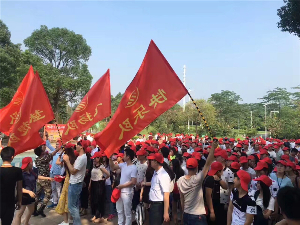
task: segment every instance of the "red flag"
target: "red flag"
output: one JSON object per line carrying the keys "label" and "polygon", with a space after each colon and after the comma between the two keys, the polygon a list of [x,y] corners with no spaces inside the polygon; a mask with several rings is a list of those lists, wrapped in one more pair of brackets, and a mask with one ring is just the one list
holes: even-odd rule
{"label": "red flag", "polygon": [[153,41],[151,41],[144,59],[140,68],[135,77],[125,92],[117,110],[112,119],[103,131],[95,135],[96,142],[105,150],[107,155],[109,156],[118,148],[131,138],[142,130],[160,115],[172,107],[187,94],[187,90]]}
{"label": "red flag", "polygon": [[2,132],[6,135],[10,134],[15,123],[19,118],[19,112],[23,101],[25,96],[34,76],[34,72],[32,66],[30,66],[29,70],[25,77],[23,79],[20,85],[10,103],[6,106],[1,109],[0,110],[0,116],[1,114],[0,121],[0,132]]}
{"label": "red flag", "polygon": [[75,110],[73,114],[69,120],[63,132],[62,139],[64,143],[75,137],[82,132],[93,126],[97,122],[111,115],[111,104],[110,81],[110,70],[108,69],[106,73],[97,81],[85,96]]}
{"label": "red flag", "polygon": [[39,76],[37,72],[33,78],[23,102],[19,111],[20,115],[18,120],[15,124],[10,135],[9,144],[10,146],[15,148],[17,155],[23,152],[39,146],[43,141],[39,134],[39,130],[46,124],[50,121],[54,119],[54,115],[50,103]]}

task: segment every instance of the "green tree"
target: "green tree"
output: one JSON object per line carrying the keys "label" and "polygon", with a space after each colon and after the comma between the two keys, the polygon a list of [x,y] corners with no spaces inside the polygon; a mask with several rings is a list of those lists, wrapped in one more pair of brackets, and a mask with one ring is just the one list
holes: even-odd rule
{"label": "green tree", "polygon": [[111,105],[112,115],[114,114],[118,107],[123,96],[124,95],[119,92],[116,96],[113,96],[112,94],[111,99]]}
{"label": "green tree", "polygon": [[277,10],[277,14],[280,18],[280,20],[277,24],[280,29],[284,32],[288,32],[297,36],[300,38],[300,1],[298,0],[284,0],[285,5],[281,7],[281,8]]}
{"label": "green tree", "polygon": [[38,70],[54,111],[57,116],[64,117],[64,113],[68,102],[75,103],[81,100],[91,87],[92,77],[86,64],[91,54],[91,49],[87,44],[85,39],[80,35],[65,28],[55,28],[49,29],[43,25],[39,29],[34,31],[31,36],[25,39],[24,43],[30,53],[37,56],[42,60],[40,66],[34,68]]}

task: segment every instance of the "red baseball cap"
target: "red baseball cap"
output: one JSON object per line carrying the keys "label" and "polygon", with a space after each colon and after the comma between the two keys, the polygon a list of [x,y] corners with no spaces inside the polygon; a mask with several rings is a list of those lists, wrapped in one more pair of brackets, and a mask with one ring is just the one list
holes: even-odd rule
{"label": "red baseball cap", "polygon": [[291,150],[287,147],[285,147],[281,150],[286,151]]}
{"label": "red baseball cap", "polygon": [[102,157],[102,153],[98,151],[99,152],[95,152],[93,156],[93,157],[90,158],[92,159],[97,158],[101,158]]}
{"label": "red baseball cap", "polygon": [[242,189],[248,192],[248,186],[251,181],[251,178],[249,173],[243,170],[239,170],[237,173],[238,178],[239,177],[241,184]]}
{"label": "red baseball cap", "polygon": [[189,158],[186,162],[186,167],[189,168],[193,169],[198,167],[198,161],[194,158]]}
{"label": "red baseball cap", "polygon": [[272,184],[272,181],[269,177],[265,175],[261,175],[261,176],[255,179],[254,180],[254,181],[258,181],[262,182],[268,186],[269,188]]}
{"label": "red baseball cap", "polygon": [[217,171],[223,170],[223,165],[219,162],[214,162],[211,164],[211,168],[209,172],[208,173],[209,176],[211,176],[215,175]]}
{"label": "red baseball cap", "polygon": [[118,152],[117,157],[119,157],[123,158],[124,156],[124,154],[123,153],[119,153]]}
{"label": "red baseball cap", "polygon": [[263,161],[259,161],[257,164],[257,166],[253,169],[259,171],[263,169],[264,168],[268,169],[268,167],[267,163]]}
{"label": "red baseball cap", "polygon": [[139,156],[143,156],[147,155],[147,153],[145,149],[140,149],[142,150],[137,151],[136,155]]}
{"label": "red baseball cap", "polygon": [[112,191],[111,200],[113,203],[116,203],[120,197],[121,193],[121,190],[116,188]]}
{"label": "red baseball cap", "polygon": [[278,164],[282,164],[283,166],[287,166],[286,162],[282,160],[281,160],[276,163]]}
{"label": "red baseball cap", "polygon": [[265,158],[261,160],[261,161],[265,162],[270,165],[272,165],[272,160],[268,157]]}
{"label": "red baseball cap", "polygon": [[160,153],[156,153],[154,154],[150,154],[152,155],[148,156],[148,159],[156,160],[158,162],[162,164],[164,162],[164,158]]}
{"label": "red baseball cap", "polygon": [[300,170],[300,166],[298,165],[296,165],[296,170]]}
{"label": "red baseball cap", "polygon": [[290,161],[289,155],[283,155],[282,154],[281,159],[286,161]]}
{"label": "red baseball cap", "polygon": [[44,142],[39,146],[46,145],[46,141],[42,141]]}
{"label": "red baseball cap", "polygon": [[240,165],[238,162],[232,162],[230,166],[233,170],[234,169],[239,170],[241,166]]}
{"label": "red baseball cap", "polygon": [[222,158],[227,160],[228,159],[228,155],[226,151],[227,150],[220,150],[222,151],[215,152],[214,156],[217,157],[217,156],[221,156]]}
{"label": "red baseball cap", "polygon": [[225,141],[224,144],[230,144],[229,141]]}
{"label": "red baseball cap", "polygon": [[190,154],[186,152],[184,152],[183,154],[183,158],[184,157],[188,158],[191,157],[191,154]]}
{"label": "red baseball cap", "polygon": [[241,156],[239,160],[240,163],[248,163],[248,160],[246,156]]}
{"label": "red baseball cap", "polygon": [[201,160],[201,154],[198,152],[193,152],[192,155],[192,157],[196,159],[197,160]]}
{"label": "red baseball cap", "polygon": [[240,144],[238,144],[234,147],[241,148],[242,148],[242,145]]}
{"label": "red baseball cap", "polygon": [[269,155],[268,151],[264,149],[261,149],[260,151],[260,155],[264,155],[263,154]]}
{"label": "red baseball cap", "polygon": [[74,153],[77,158],[79,155],[79,153],[75,150],[74,149]]}
{"label": "red baseball cap", "polygon": [[26,168],[28,165],[29,164],[32,162],[32,158],[30,157],[26,157],[22,159],[22,164],[21,168],[22,170],[26,169]]}
{"label": "red baseball cap", "polygon": [[200,152],[201,150],[201,148],[199,147],[197,147],[193,150],[196,152]]}
{"label": "red baseball cap", "polygon": [[246,158],[249,160],[255,160],[255,157],[252,155],[250,155]]}
{"label": "red baseball cap", "polygon": [[294,170],[296,170],[296,165],[292,162],[287,162],[286,165],[288,167],[290,167]]}
{"label": "red baseball cap", "polygon": [[87,153],[91,153],[92,149],[89,147],[87,147],[85,152]]}
{"label": "red baseball cap", "polygon": [[232,155],[226,160],[231,161],[238,162],[238,158],[236,156]]}

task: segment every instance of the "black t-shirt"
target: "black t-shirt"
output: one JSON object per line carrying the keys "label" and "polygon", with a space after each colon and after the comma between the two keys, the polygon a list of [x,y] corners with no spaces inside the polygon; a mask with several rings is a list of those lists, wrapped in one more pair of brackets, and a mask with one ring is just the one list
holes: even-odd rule
{"label": "black t-shirt", "polygon": [[17,182],[22,180],[23,178],[21,169],[16,167],[0,167],[0,200],[1,204],[14,204],[15,202],[15,192],[16,184]]}
{"label": "black t-shirt", "polygon": [[257,213],[257,209],[255,200],[247,194],[240,198],[239,197],[239,193],[237,189],[234,189],[231,194],[230,198],[232,201],[234,207],[232,215],[232,225],[242,225],[245,223],[246,219],[246,214],[251,214],[256,215]]}
{"label": "black t-shirt", "polygon": [[220,181],[216,181],[213,176],[207,176],[204,182],[204,189],[203,187],[204,196],[207,196],[205,195],[206,191],[205,188],[211,188],[212,190],[212,196],[213,204],[220,204]]}

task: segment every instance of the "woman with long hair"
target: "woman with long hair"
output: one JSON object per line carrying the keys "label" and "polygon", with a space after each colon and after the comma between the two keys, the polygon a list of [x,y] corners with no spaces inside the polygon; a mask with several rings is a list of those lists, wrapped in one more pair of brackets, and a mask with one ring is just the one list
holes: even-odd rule
{"label": "woman with long hair", "polygon": [[104,222],[104,218],[103,220],[105,209],[105,200],[106,196],[105,191],[105,183],[106,179],[109,179],[110,175],[103,164],[103,160],[102,156],[103,156],[101,152],[96,152],[92,158],[90,159],[94,159],[93,164],[93,168],[91,171],[91,177],[88,188],[90,192],[91,198],[91,206],[93,218],[90,220],[95,223]]}
{"label": "woman with long hair", "polygon": [[[61,158],[61,154],[57,159],[56,164],[59,165],[63,165],[66,171],[66,174],[63,186],[59,200],[58,204],[55,209],[55,210],[58,214],[63,215],[64,219],[64,221],[59,225],[67,225],[69,224],[68,219],[68,212],[69,214],[68,205],[68,193],[69,183],[70,173],[68,168],[66,164],[62,162]],[[76,159],[76,156],[72,147],[66,146],[67,148],[64,149],[64,154],[68,155],[70,160],[70,163],[73,165]]]}
{"label": "woman with long hair", "polygon": [[274,210],[275,199],[271,196],[270,187],[272,184],[272,180],[266,175],[262,175],[258,178],[253,180],[258,181],[257,185],[257,189],[258,189],[254,194],[254,198],[256,202],[257,208],[257,213],[254,218],[254,225],[268,225],[270,215]]}
{"label": "woman with long hair", "polygon": [[177,185],[177,181],[180,177],[184,176],[184,172],[180,165],[180,161],[177,159],[173,159],[170,164],[170,166],[173,171],[175,175],[175,181],[174,188],[172,194],[172,204],[171,202],[173,220],[175,224],[178,224],[177,217],[178,212],[177,211],[180,205],[180,196],[179,191]]}
{"label": "woman with long hair", "polygon": [[21,219],[23,215],[26,208],[28,209],[28,212],[25,218],[24,225],[28,225],[30,218],[34,211],[35,205],[36,179],[43,180],[48,180],[52,181],[53,179],[49,177],[39,176],[35,173],[33,171],[33,162],[31,157],[26,157],[22,159],[22,164],[21,168],[23,172],[22,174],[23,176],[23,186],[22,193],[23,191],[22,200],[22,205],[20,209],[16,211],[16,215],[12,224],[19,225],[21,224]]}

